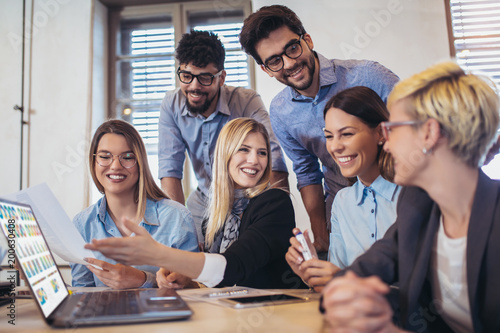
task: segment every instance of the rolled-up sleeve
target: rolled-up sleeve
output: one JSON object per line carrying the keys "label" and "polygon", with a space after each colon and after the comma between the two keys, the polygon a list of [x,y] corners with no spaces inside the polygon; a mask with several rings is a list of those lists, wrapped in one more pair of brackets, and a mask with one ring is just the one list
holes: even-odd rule
{"label": "rolled-up sleeve", "polygon": [[182,138],[181,132],[177,124],[173,110],[174,105],[178,99],[176,94],[166,94],[166,95],[161,105],[159,123],[159,142],[158,147],[159,169],[159,179],[166,177],[170,177],[182,179],[183,175],[183,168],[185,157],[186,146]]}

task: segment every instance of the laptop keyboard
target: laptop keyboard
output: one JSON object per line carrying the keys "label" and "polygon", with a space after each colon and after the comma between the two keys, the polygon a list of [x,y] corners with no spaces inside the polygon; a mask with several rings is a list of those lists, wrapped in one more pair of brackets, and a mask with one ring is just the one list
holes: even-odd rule
{"label": "laptop keyboard", "polygon": [[80,318],[84,317],[88,318],[89,317],[136,314],[141,312],[138,302],[138,294],[134,291],[121,290],[123,291],[104,291],[84,294],[79,303],[79,309],[75,316]]}

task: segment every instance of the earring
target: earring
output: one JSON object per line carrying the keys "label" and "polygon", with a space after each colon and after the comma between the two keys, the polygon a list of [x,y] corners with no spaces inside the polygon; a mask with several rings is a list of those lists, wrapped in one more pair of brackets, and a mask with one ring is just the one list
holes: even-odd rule
{"label": "earring", "polygon": [[429,151],[424,147],[422,150],[423,154],[427,155],[430,151],[429,149]]}
{"label": "earring", "polygon": [[380,141],[379,140],[378,145],[383,145],[384,143],[384,141]]}

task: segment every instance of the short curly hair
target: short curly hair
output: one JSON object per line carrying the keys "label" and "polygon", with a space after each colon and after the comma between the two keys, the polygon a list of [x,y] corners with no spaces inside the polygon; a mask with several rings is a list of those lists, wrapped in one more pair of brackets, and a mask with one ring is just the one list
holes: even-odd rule
{"label": "short curly hair", "polygon": [[219,71],[224,69],[225,51],[223,44],[215,33],[207,31],[190,30],[192,31],[183,35],[176,49],[176,58],[180,64],[187,64],[192,63],[194,66],[202,68],[212,63],[216,66]]}
{"label": "short curly hair", "polygon": [[286,25],[290,30],[298,35],[306,34],[306,31],[297,15],[292,10],[285,6],[281,5],[272,5],[270,6],[265,6],[245,19],[239,38],[241,44],[245,52],[253,57],[259,65],[263,64],[262,60],[255,50],[255,46],[259,41],[268,37],[270,33]]}
{"label": "short curly hair", "polygon": [[440,125],[442,135],[448,138],[448,145],[455,155],[468,165],[472,167],[477,167],[482,156],[486,154],[488,148],[495,136],[499,123],[499,111],[500,103],[495,86],[491,80],[475,75],[465,73],[457,64],[450,62],[445,62],[433,66],[398,83],[389,95],[387,104],[389,109],[398,101],[404,99],[408,100],[407,114],[413,119],[424,121],[430,118],[436,119]]}

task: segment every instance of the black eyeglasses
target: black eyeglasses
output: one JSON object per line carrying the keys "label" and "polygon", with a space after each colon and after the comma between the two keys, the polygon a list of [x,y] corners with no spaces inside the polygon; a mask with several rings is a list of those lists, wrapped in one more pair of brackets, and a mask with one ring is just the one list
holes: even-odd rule
{"label": "black eyeglasses", "polygon": [[109,166],[113,163],[114,157],[118,157],[120,163],[122,167],[127,168],[132,168],[137,163],[137,159],[135,155],[132,153],[125,153],[118,155],[114,155],[108,152],[104,152],[100,153],[94,154],[96,161],[101,167],[105,167]]}
{"label": "black eyeglasses", "polygon": [[283,52],[279,55],[274,56],[266,61],[264,64],[265,67],[271,71],[276,72],[280,71],[284,67],[283,55],[285,55],[291,59],[296,59],[302,55],[303,49],[301,45],[301,41],[304,35],[300,35],[299,39],[288,45]]}
{"label": "black eyeglasses", "polygon": [[203,73],[196,75],[189,72],[184,71],[180,71],[180,66],[177,71],[177,75],[178,75],[180,81],[185,84],[189,84],[196,78],[201,85],[206,86],[210,86],[213,82],[214,78],[219,76],[222,74],[222,70],[215,74],[207,73]]}

